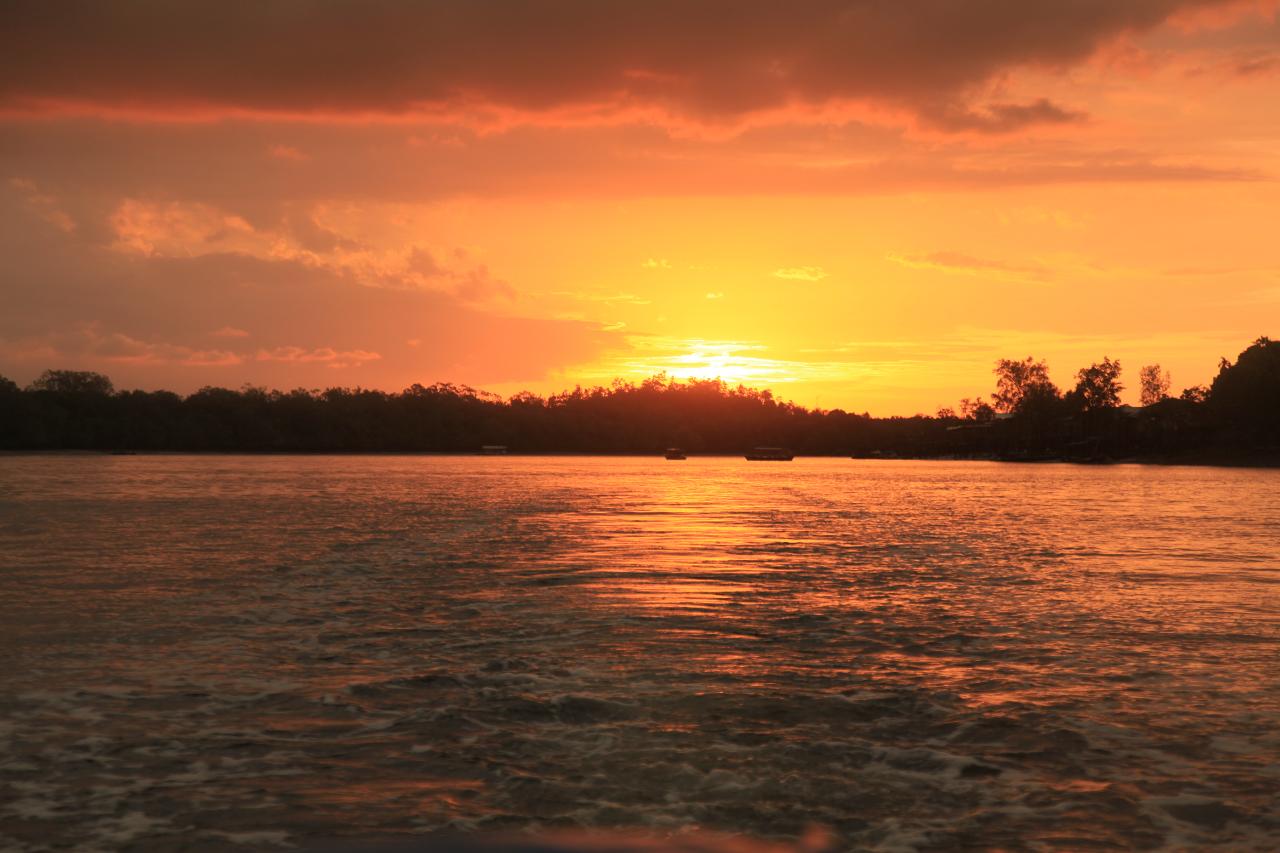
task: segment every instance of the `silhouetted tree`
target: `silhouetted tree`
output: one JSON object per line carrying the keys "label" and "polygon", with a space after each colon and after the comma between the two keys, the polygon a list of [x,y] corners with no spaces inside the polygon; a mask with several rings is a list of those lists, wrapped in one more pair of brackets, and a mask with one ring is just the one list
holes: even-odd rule
{"label": "silhouetted tree", "polygon": [[24,390],[0,376],[0,447],[13,449],[112,448],[214,451],[473,451],[483,444],[504,444],[516,451],[649,452],[676,445],[692,452],[739,452],[757,445],[788,446],[801,453],[924,456],[976,456],[1025,460],[1054,458],[1099,459],[1134,456],[1251,458],[1256,449],[1280,446],[1280,345],[1261,337],[1232,363],[1224,359],[1211,390],[1192,388],[1148,406],[1140,418],[1119,417],[1113,408],[1118,401],[1120,365],[1108,359],[1079,372],[1079,384],[1064,397],[1049,379],[1044,363],[1030,359],[998,362],[996,402],[1013,416],[996,418],[994,407],[981,398],[961,400],[958,413],[945,407],[932,416],[878,418],[835,410],[813,410],[777,399],[771,392],[709,380],[677,381],[660,374],[635,383],[619,380],[605,387],[579,388],[546,397],[525,393],[506,399],[458,384],[413,385],[399,394],[359,388],[300,389],[284,392],[249,386],[236,390],[206,387],[186,397],[163,391],[114,392],[107,376],[77,371],[48,371]]}
{"label": "silhouetted tree", "polygon": [[1119,362],[1104,357],[1103,361],[1082,369],[1077,374],[1077,384],[1073,392],[1074,399],[1084,412],[1115,408],[1120,404],[1119,396],[1124,387],[1119,381],[1121,366]]}
{"label": "silhouetted tree", "polygon": [[18,385],[6,377],[0,375],[0,448],[10,448],[20,446],[23,442],[23,429],[29,427],[30,419],[26,411],[25,400]]}
{"label": "silhouetted tree", "polygon": [[1011,413],[1017,412],[1025,399],[1030,395],[1042,399],[1048,396],[1047,392],[1051,390],[1054,398],[1058,396],[1057,389],[1049,378],[1047,367],[1043,361],[1038,362],[1029,356],[1021,361],[1002,359],[998,361],[994,370],[997,378],[997,391],[992,395],[993,407],[996,412]]}
{"label": "silhouetted tree", "polygon": [[979,397],[973,398],[963,398],[960,402],[960,414],[964,419],[980,423],[988,423],[994,419],[995,411],[991,405]]}
{"label": "silhouetted tree", "polygon": [[1153,405],[1167,398],[1171,382],[1170,375],[1167,369],[1163,371],[1158,363],[1142,367],[1140,371],[1140,402],[1143,407]]}
{"label": "silhouetted tree", "polygon": [[1194,404],[1202,404],[1206,402],[1208,398],[1209,391],[1207,387],[1203,385],[1197,385],[1186,388],[1182,391],[1179,399],[1186,402]]}
{"label": "silhouetted tree", "polygon": [[86,371],[58,370],[46,370],[29,385],[30,390],[51,392],[61,394],[89,394],[103,396],[110,395],[114,390],[111,380],[103,374]]}
{"label": "silhouetted tree", "polygon": [[1209,389],[1208,404],[1214,412],[1236,430],[1263,439],[1272,446],[1280,444],[1280,344],[1262,336],[1241,353],[1233,365],[1224,358],[1220,365],[1220,370]]}
{"label": "silhouetted tree", "polygon": [[1036,384],[1029,387],[1019,402],[1014,414],[1020,417],[1036,416],[1045,418],[1057,415],[1061,409],[1062,397],[1059,391],[1055,385],[1049,384]]}
{"label": "silhouetted tree", "polygon": [[118,416],[111,381],[104,375],[87,371],[47,370],[27,387],[27,420],[24,431],[31,446],[89,449],[108,447]]}

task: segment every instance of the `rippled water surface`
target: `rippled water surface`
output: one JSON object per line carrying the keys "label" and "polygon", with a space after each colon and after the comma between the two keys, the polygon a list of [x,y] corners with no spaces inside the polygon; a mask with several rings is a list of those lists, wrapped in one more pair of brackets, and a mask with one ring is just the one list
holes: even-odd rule
{"label": "rippled water surface", "polygon": [[599,827],[726,830],[764,839],[791,839],[820,824],[838,849],[1272,848],[1280,831],[1280,471],[798,459],[792,463],[612,458],[14,456],[0,459],[0,848],[263,849],[339,837],[376,839],[421,833]]}

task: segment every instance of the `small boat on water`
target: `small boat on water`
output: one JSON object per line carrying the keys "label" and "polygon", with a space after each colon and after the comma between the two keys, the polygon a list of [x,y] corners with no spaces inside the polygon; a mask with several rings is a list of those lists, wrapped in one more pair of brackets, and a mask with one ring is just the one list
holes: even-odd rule
{"label": "small boat on water", "polygon": [[504,445],[483,445],[480,450],[481,455],[506,455],[508,452],[508,447]]}
{"label": "small boat on water", "polygon": [[684,460],[687,458],[684,452],[679,448],[667,448],[664,455],[667,460]]}
{"label": "small boat on water", "polygon": [[792,461],[794,457],[793,453],[785,448],[775,447],[757,447],[745,455],[746,460],[751,461]]}

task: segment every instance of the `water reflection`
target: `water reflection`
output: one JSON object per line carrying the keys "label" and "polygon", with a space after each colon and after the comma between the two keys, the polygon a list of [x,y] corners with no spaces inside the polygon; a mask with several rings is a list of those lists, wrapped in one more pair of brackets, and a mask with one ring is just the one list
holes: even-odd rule
{"label": "water reflection", "polygon": [[791,841],[820,824],[840,848],[1225,846],[1263,849],[1276,830],[1271,769],[1280,757],[1276,574],[1279,471],[799,460],[783,468],[696,457],[678,465],[639,459],[172,457],[0,458],[0,843],[21,851],[68,844],[221,847],[424,833],[637,827],[663,832],[692,826]]}

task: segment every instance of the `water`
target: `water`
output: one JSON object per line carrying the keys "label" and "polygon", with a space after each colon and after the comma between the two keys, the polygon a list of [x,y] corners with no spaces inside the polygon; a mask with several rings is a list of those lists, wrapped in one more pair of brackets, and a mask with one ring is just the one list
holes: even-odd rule
{"label": "water", "polygon": [[1280,828],[1280,471],[798,459],[795,463],[611,458],[10,456],[0,459],[0,847],[15,849],[267,849],[333,838],[385,839],[420,833],[623,827],[670,833],[696,827],[784,841],[821,828],[834,849],[1272,848]]}

